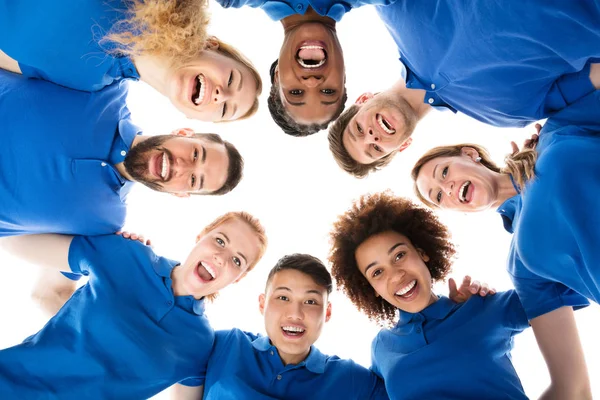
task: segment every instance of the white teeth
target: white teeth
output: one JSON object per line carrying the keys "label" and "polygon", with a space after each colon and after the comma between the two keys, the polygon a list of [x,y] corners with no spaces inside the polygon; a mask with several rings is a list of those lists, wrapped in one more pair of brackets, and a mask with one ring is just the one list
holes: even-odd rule
{"label": "white teeth", "polygon": [[197,78],[200,83],[200,89],[197,98],[193,101],[196,105],[200,104],[204,99],[205,91],[205,81],[204,76],[200,74]]}
{"label": "white teeth", "polygon": [[465,202],[468,189],[468,186],[472,183],[469,181],[467,181],[460,187],[459,192],[459,199],[461,202]]}
{"label": "white teeth", "polygon": [[162,164],[161,177],[165,180],[167,176],[167,158],[166,153],[163,153]]}
{"label": "white teeth", "polygon": [[405,294],[411,290],[416,285],[417,281],[415,280],[412,281],[404,287],[396,292],[395,294],[399,296],[401,296]]}
{"label": "white teeth", "polygon": [[323,50],[323,48],[322,46],[310,45],[308,46],[303,46],[299,48],[302,50],[310,50],[314,49]]}
{"label": "white teeth", "polygon": [[387,127],[386,123],[384,123],[383,117],[379,114],[377,114],[377,118],[376,118],[379,125],[386,133],[390,134],[394,134],[396,131]]}
{"label": "white teeth", "polygon": [[295,332],[301,333],[305,331],[305,329],[299,327],[293,326],[283,326],[282,329],[286,331]]}
{"label": "white teeth", "polygon": [[216,274],[213,268],[207,264],[203,262],[201,262],[201,264],[209,273],[212,277],[214,279],[216,275]]}
{"label": "white teeth", "polygon": [[297,59],[297,60],[300,65],[304,68],[311,69],[318,68],[325,64],[326,60],[327,59],[323,59],[318,63],[314,65],[309,65],[304,62],[305,61],[300,58]]}

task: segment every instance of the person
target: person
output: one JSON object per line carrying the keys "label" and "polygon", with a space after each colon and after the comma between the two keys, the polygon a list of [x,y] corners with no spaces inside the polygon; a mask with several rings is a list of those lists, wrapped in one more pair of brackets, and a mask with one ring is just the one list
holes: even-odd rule
{"label": "person", "polygon": [[41,78],[73,89],[95,91],[120,80],[127,79],[144,81],[170,100],[176,108],[190,118],[206,121],[230,121],[247,118],[256,112],[262,87],[260,76],[250,61],[232,46],[206,33],[208,21],[207,2],[201,1],[136,0],[132,1],[116,0],[83,0],[75,6],[69,1],[19,1],[1,0],[0,8],[0,67],[34,78]]}
{"label": "person", "polygon": [[204,372],[214,339],[214,333],[204,313],[204,303],[225,287],[243,278],[261,258],[267,245],[264,229],[258,220],[244,212],[230,212],[218,218],[202,230],[194,247],[183,263],[158,256],[149,246],[116,235],[86,236],[72,236],[48,234],[11,237],[9,241],[12,252],[29,261],[45,267],[89,276],[89,280],[41,330],[18,345],[0,351],[0,394],[2,398],[111,399],[148,398],[177,382],[189,385],[202,385]]}
{"label": "person", "polygon": [[336,0],[320,1],[302,0],[298,1],[234,0],[218,0],[219,4],[225,8],[239,8],[245,6],[263,9],[272,20],[281,22],[284,30],[284,40],[278,57],[272,64],[270,69],[271,87],[268,99],[268,105],[272,118],[285,133],[294,136],[308,136],[326,128],[331,121],[336,119],[344,109],[347,98],[345,83],[345,69],[342,49],[337,37],[336,24],[350,10],[366,4],[389,4],[392,0],[356,0],[340,2]]}
{"label": "person", "polygon": [[[5,71],[0,71],[0,123],[2,127],[0,153],[1,180],[0,237],[40,233],[51,233],[93,235],[114,233],[122,228],[125,222],[128,193],[136,181],[152,189],[183,197],[193,194],[225,194],[237,185],[242,176],[243,160],[236,148],[215,134],[196,134],[188,129],[177,129],[173,135],[147,136],[133,123],[125,102],[127,91],[127,82],[116,83],[100,91],[86,92],[67,89],[43,80],[31,79]],[[49,270],[43,274],[34,296],[50,314],[54,314],[75,289],[75,283]]]}
{"label": "person", "polygon": [[[535,0],[511,4],[474,0],[457,3],[446,0],[434,0],[422,2],[399,0],[390,5],[377,7],[377,12],[398,46],[404,78],[385,91],[378,94],[365,93],[329,127],[329,146],[340,168],[357,177],[362,177],[387,165],[397,153],[408,146],[415,126],[433,108],[463,113],[488,125],[521,127],[554,114],[573,102],[600,87],[600,66],[597,62],[600,55],[600,31],[596,22],[600,19],[600,3],[593,1],[572,2]],[[577,38],[577,45],[573,45],[572,38]]]}
{"label": "person", "polygon": [[[384,379],[389,398],[527,399],[512,362],[510,354],[514,336],[528,327],[528,315],[515,291],[511,290],[483,298],[475,296],[460,304],[453,304],[447,297],[435,295],[431,284],[444,279],[451,267],[451,259],[455,252],[448,230],[431,211],[417,206],[409,200],[385,192],[363,196],[335,221],[331,236],[332,245],[329,258],[336,283],[360,311],[384,326],[372,343],[372,370]],[[591,398],[590,386],[583,353],[572,313],[572,306],[584,305],[586,300],[573,293],[546,315],[533,318],[530,322],[548,366],[552,382],[542,398]]]}
{"label": "person", "polygon": [[569,122],[573,114],[600,104],[600,92],[595,92],[547,120],[541,131],[536,149],[527,149],[508,156],[506,166],[500,169],[491,159],[486,149],[473,144],[437,147],[429,151],[416,163],[412,173],[418,197],[429,207],[469,212],[496,209],[501,214],[505,229],[513,234],[508,268],[525,308],[531,317],[545,311],[542,299],[571,289],[593,301],[600,302],[600,280],[599,257],[596,244],[600,239],[597,228],[600,218],[593,210],[596,192],[600,183],[594,172],[600,167],[597,152],[600,148],[600,127],[597,120],[589,125],[573,125]]}

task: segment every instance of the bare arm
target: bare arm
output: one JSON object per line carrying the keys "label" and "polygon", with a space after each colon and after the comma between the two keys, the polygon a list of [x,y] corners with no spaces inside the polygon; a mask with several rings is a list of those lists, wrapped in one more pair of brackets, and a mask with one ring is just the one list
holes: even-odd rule
{"label": "bare arm", "polygon": [[55,234],[38,234],[36,235],[28,235],[7,237],[0,239],[0,247],[5,251],[29,263],[45,268],[54,269],[58,271],[62,271],[71,272],[68,261],[69,248],[73,237],[71,236]]}
{"label": "bare arm", "polygon": [[179,384],[176,384],[171,387],[171,400],[201,400],[203,396],[203,386],[191,387]]}
{"label": "bare arm", "polygon": [[21,71],[19,67],[18,62],[7,55],[0,50],[0,68],[1,68],[8,71],[16,73],[21,74]]}
{"label": "bare arm", "polygon": [[591,389],[582,347],[576,325],[572,307],[565,306],[531,320],[531,324],[539,347],[548,367],[551,379],[551,385],[539,399],[592,399]]}

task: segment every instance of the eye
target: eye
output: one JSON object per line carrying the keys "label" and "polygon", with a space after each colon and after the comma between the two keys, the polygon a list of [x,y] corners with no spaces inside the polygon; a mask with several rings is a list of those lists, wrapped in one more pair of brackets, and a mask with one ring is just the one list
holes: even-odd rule
{"label": "eye", "polygon": [[404,257],[406,253],[404,252],[399,252],[395,257],[394,261],[398,261]]}
{"label": "eye", "polygon": [[303,94],[303,90],[299,89],[293,89],[289,91],[289,94],[293,96],[299,96]]}
{"label": "eye", "polygon": [[379,153],[383,153],[383,151],[379,146],[374,144],[373,147],[375,150],[376,151]]}
{"label": "eye", "polygon": [[448,167],[446,166],[442,171],[442,178],[444,179],[447,175],[448,171]]}
{"label": "eye", "polygon": [[227,86],[229,87],[231,84],[233,80],[233,71],[231,71],[229,77]]}
{"label": "eye", "polygon": [[224,247],[225,245],[225,244],[224,240],[218,237],[215,240],[216,242],[220,247]]}
{"label": "eye", "polygon": [[196,161],[198,158],[198,154],[199,154],[197,149],[195,147],[193,154],[193,161]]}
{"label": "eye", "polygon": [[358,132],[362,134],[363,132],[363,131],[360,125],[357,123],[356,127]]}
{"label": "eye", "polygon": [[372,278],[374,278],[380,275],[383,271],[380,269],[376,269],[372,274]]}
{"label": "eye", "polygon": [[321,93],[325,94],[326,95],[331,95],[335,94],[336,91],[333,89],[321,89]]}
{"label": "eye", "polygon": [[284,301],[288,301],[289,300],[287,296],[281,295],[279,296],[277,296],[276,299]]}
{"label": "eye", "polygon": [[442,193],[443,192],[439,191],[436,197],[437,203],[440,203],[441,201]]}
{"label": "eye", "polygon": [[308,300],[307,301],[306,299],[305,304],[314,305],[318,305],[317,301],[312,299]]}
{"label": "eye", "polygon": [[221,118],[224,118],[227,108],[227,103],[223,103],[222,113]]}
{"label": "eye", "polygon": [[194,189],[196,181],[196,178],[194,174],[192,174],[191,177],[191,182],[190,180],[191,188]]}
{"label": "eye", "polygon": [[237,267],[241,267],[241,260],[237,257],[233,257],[232,259],[234,263]]}

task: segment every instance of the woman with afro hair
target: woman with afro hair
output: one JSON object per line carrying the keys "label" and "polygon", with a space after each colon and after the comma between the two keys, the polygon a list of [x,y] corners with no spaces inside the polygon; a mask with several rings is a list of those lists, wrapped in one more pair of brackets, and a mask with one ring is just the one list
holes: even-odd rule
{"label": "woman with afro hair", "polygon": [[[485,297],[473,296],[463,303],[457,304],[446,297],[437,295],[432,291],[432,284],[445,279],[450,271],[455,249],[450,240],[450,233],[430,210],[420,207],[408,200],[385,192],[362,197],[345,213],[338,218],[331,234],[332,247],[329,257],[332,267],[332,274],[338,286],[349,298],[358,309],[383,327],[372,343],[372,370],[385,381],[386,390],[391,399],[483,399],[527,399],[511,360],[513,337],[529,326],[527,316],[516,293],[512,290]],[[573,351],[577,357],[579,343],[571,343]],[[557,394],[552,386],[545,395]],[[583,398],[570,396],[561,398]]]}

